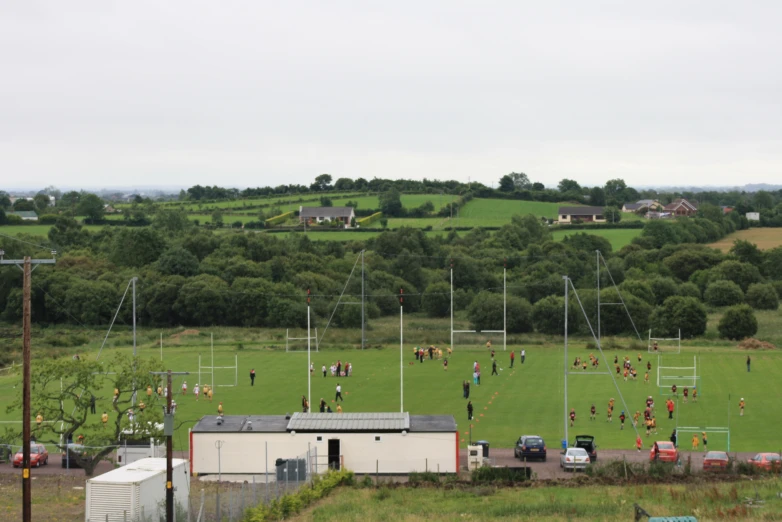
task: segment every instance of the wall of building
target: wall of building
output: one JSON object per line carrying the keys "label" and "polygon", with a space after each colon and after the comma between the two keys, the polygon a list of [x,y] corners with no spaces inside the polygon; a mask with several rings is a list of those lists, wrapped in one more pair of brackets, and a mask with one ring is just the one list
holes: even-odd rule
{"label": "wall of building", "polygon": [[[438,471],[442,473],[455,473],[458,469],[457,433],[332,433],[244,433],[193,433],[191,438],[192,472],[202,474],[218,474],[218,452],[215,446],[215,441],[222,440],[220,469],[223,474],[239,473],[243,474],[264,473],[268,466],[269,472],[274,474],[275,462],[278,458],[287,459],[298,457],[310,450],[313,465],[317,464],[320,472],[328,467],[328,439],[339,439],[343,465],[348,469],[358,473],[408,473],[412,471]],[[379,442],[374,437],[381,437]]]}

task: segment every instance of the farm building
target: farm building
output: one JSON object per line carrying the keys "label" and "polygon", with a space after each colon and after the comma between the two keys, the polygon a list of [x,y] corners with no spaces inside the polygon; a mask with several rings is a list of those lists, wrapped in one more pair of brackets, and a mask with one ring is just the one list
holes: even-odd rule
{"label": "farm building", "polygon": [[[192,428],[190,436],[190,450],[191,472],[196,474],[261,474],[274,471],[277,460],[300,458],[309,451],[311,465],[315,473],[322,472],[329,468],[344,468],[360,473],[405,474],[416,471],[438,471],[442,473],[454,473],[458,471],[459,435],[454,417],[450,415],[411,415],[407,413],[297,413],[290,416],[205,416]],[[215,445],[216,441],[223,441],[219,456]]]}
{"label": "farm building", "polygon": [[558,212],[558,222],[561,224],[569,224],[576,220],[587,222],[605,223],[604,208],[602,207],[586,206],[580,207],[559,207]]}
{"label": "farm building", "polygon": [[659,211],[664,207],[656,200],[644,199],[646,200],[640,200],[635,203],[625,203],[622,208],[622,211],[626,213],[632,212]]}
{"label": "farm building", "polygon": [[355,217],[355,213],[353,207],[308,207],[300,206],[299,211],[299,222],[310,224],[337,221],[342,222],[348,228]]}
{"label": "farm building", "polygon": [[676,217],[683,216],[689,216],[694,215],[697,211],[697,206],[682,198],[679,198],[664,207],[664,211],[671,214]]}
{"label": "farm building", "polygon": [[760,217],[759,212],[747,212],[746,215],[746,219],[750,221],[760,221]]}

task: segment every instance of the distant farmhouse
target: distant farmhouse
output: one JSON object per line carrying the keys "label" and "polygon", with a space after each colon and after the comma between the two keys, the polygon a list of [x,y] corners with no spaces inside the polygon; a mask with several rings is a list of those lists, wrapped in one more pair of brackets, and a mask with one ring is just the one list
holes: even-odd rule
{"label": "distant farmhouse", "polygon": [[14,216],[12,215],[18,216],[24,221],[38,221],[38,214],[34,211],[10,211],[5,213],[9,216]]}
{"label": "distant farmhouse", "polygon": [[622,211],[626,213],[635,212],[640,213],[650,211],[660,211],[663,207],[658,201],[649,199],[643,199],[645,200],[640,200],[635,203],[625,203],[622,208]]}
{"label": "distant farmhouse", "polygon": [[337,221],[341,222],[346,228],[350,227],[352,222],[355,218],[355,213],[353,207],[308,207],[300,206],[299,211],[299,219],[300,223],[312,224]]}
{"label": "distant farmhouse", "polygon": [[687,216],[691,216],[697,213],[697,206],[683,198],[679,198],[664,207],[664,212],[669,213],[674,217]]}
{"label": "distant farmhouse", "polygon": [[575,220],[579,220],[585,222],[605,223],[606,221],[604,214],[604,207],[583,206],[581,207],[559,207],[558,212],[558,223],[563,224],[570,224]]}

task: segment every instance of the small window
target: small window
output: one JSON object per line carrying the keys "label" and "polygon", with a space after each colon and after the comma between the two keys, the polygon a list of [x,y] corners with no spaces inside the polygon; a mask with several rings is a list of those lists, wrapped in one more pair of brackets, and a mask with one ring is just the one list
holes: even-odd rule
{"label": "small window", "polygon": [[567,215],[562,215],[561,218],[562,220],[566,220],[567,219]]}
{"label": "small window", "polygon": [[378,435],[374,436],[374,441],[377,442],[381,442],[381,436],[376,436]]}
{"label": "small window", "polygon": [[321,436],[317,436],[316,438],[316,442],[321,442],[323,441],[323,437]]}

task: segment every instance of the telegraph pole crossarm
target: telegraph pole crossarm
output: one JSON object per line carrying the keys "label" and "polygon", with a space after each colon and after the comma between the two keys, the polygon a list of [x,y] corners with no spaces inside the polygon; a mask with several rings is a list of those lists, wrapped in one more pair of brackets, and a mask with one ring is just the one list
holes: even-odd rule
{"label": "telegraph pole crossarm", "polygon": [[4,259],[5,251],[0,249],[0,265],[15,265],[23,271],[23,309],[22,313],[23,321],[23,410],[22,414],[23,432],[22,451],[23,455],[22,464],[22,493],[23,515],[22,522],[32,522],[30,447],[31,431],[31,394],[30,389],[31,383],[31,275],[33,270],[40,264],[55,264],[56,250],[51,251],[52,259],[31,259],[28,255],[21,259]]}
{"label": "telegraph pole crossarm", "polygon": [[174,522],[174,502],[173,479],[173,462],[172,464],[173,450],[174,414],[172,411],[172,398],[173,394],[172,385],[172,376],[177,375],[189,375],[189,372],[173,372],[169,370],[164,372],[150,372],[151,375],[165,375],[167,378],[167,389],[166,406],[164,410],[164,434],[166,437],[166,522]]}

